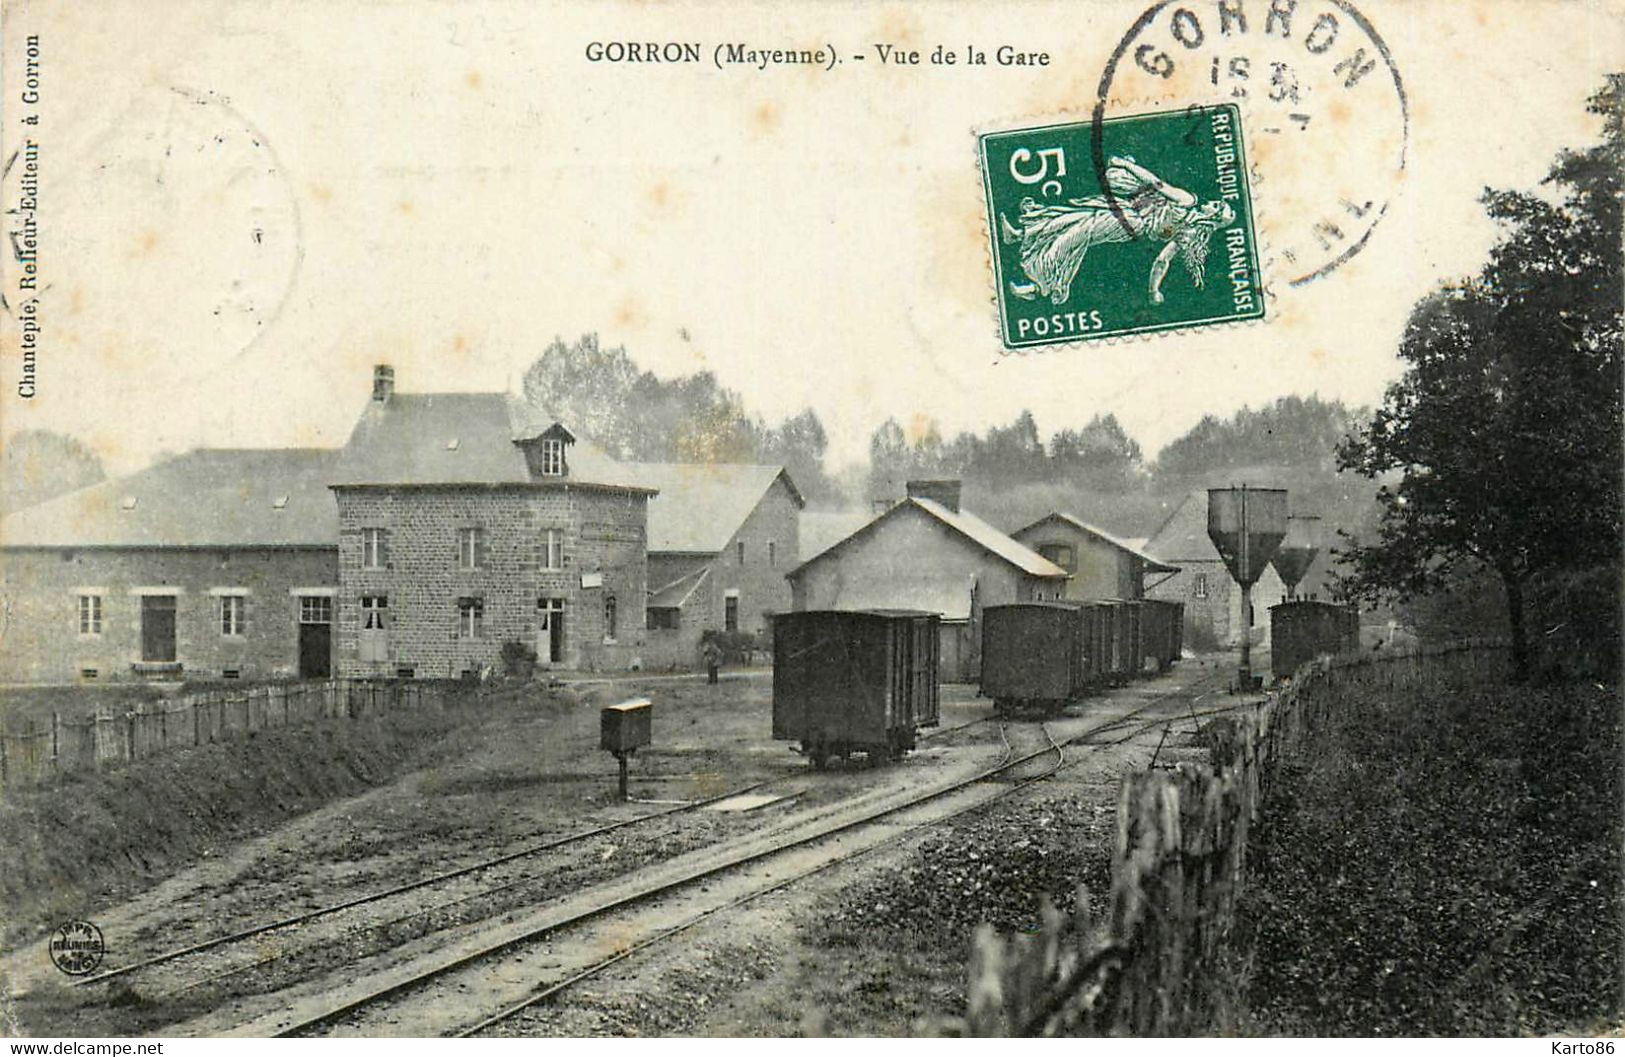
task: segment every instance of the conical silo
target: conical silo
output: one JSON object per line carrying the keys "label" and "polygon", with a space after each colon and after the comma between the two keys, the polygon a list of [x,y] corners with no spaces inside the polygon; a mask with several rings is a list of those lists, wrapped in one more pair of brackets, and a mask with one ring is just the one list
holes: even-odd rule
{"label": "conical silo", "polygon": [[1289,517],[1286,535],[1277,549],[1272,562],[1285,587],[1289,598],[1295,596],[1297,587],[1317,557],[1322,544],[1322,531],[1321,520],[1318,516],[1306,515],[1294,515]]}
{"label": "conical silo", "polygon": [[1252,685],[1250,642],[1252,623],[1251,588],[1271,561],[1286,534],[1288,526],[1288,492],[1283,489],[1243,487],[1209,489],[1208,534],[1241,590],[1241,631],[1238,684],[1244,688]]}

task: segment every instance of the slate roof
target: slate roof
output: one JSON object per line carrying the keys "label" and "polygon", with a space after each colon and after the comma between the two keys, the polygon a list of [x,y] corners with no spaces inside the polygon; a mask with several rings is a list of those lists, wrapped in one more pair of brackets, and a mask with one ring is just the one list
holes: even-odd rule
{"label": "slate roof", "polygon": [[586,484],[618,488],[646,490],[624,465],[590,444],[579,441],[566,447],[567,477],[533,479],[516,440],[536,437],[557,423],[519,399],[503,393],[393,393],[387,402],[368,402],[337,464],[333,485],[542,484]]}
{"label": "slate roof", "polygon": [[1223,561],[1207,532],[1206,491],[1192,491],[1180,503],[1145,544],[1145,550],[1167,562]]}
{"label": "slate roof", "polygon": [[679,608],[686,604],[708,577],[710,570],[708,566],[686,575],[671,583],[650,592],[646,603],[649,608]]}
{"label": "slate roof", "polygon": [[[794,577],[813,562],[825,560],[887,519],[899,516],[911,509],[922,511],[989,553],[1030,575],[1047,578],[1068,578],[1067,572],[976,516],[965,511],[952,511],[933,500],[909,496],[848,537],[805,561],[788,575]],[[844,601],[841,608],[849,608]]]}
{"label": "slate roof", "polygon": [[1013,534],[1018,537],[1051,520],[1060,520],[1119,549],[1145,561],[1147,572],[1177,572],[1179,567],[1168,565],[1153,557],[1134,541],[1115,536],[1071,514],[1057,511],[1049,514]]}
{"label": "slate roof", "polygon": [[799,492],[782,466],[743,464],[626,463],[621,466],[632,479],[659,492],[648,501],[648,550],[652,553],[716,553],[721,551],[777,479],[783,477],[798,507],[803,503]]}
{"label": "slate roof", "polygon": [[810,559],[863,528],[874,519],[874,515],[863,511],[803,511],[800,518],[799,531],[800,552],[803,560]]}
{"label": "slate roof", "polygon": [[321,449],[197,449],[128,476],[105,481],[0,518],[0,546],[192,546],[338,546],[337,504],[327,486],[339,452]]}

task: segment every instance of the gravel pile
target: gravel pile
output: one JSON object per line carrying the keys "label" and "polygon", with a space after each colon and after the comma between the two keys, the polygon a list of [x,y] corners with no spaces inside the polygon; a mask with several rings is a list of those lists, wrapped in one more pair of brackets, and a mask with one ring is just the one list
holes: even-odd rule
{"label": "gravel pile", "polygon": [[1065,912],[1073,908],[1078,884],[1086,884],[1098,900],[1109,886],[1109,861],[1115,826],[1115,807],[1083,793],[1053,793],[1028,797],[961,820],[921,841],[905,867],[876,876],[817,907],[813,930],[816,942],[836,946],[857,946],[866,942],[905,942],[909,946],[964,950],[975,927],[984,920],[1004,932],[1036,929],[1042,902],[1046,897]]}

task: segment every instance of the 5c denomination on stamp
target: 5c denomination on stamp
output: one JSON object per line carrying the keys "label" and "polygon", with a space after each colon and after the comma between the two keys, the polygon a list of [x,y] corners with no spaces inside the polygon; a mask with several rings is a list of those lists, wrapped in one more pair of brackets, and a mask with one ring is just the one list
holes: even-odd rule
{"label": "5c denomination on stamp", "polygon": [[[1246,159],[1238,110],[1229,104],[1131,116],[986,133],[979,140],[998,311],[1004,346],[1016,349],[1263,318],[1264,301]],[[1098,134],[1104,166],[1092,163]]]}

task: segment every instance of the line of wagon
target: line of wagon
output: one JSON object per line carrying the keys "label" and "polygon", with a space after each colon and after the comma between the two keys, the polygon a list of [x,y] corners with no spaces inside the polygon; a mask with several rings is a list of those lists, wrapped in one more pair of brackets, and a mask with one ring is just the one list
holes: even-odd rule
{"label": "line of wagon", "polygon": [[[815,768],[823,768],[829,759],[861,753],[873,761],[898,759],[917,744],[919,730],[940,722],[938,616],[932,613],[879,609],[856,611],[808,611],[780,614],[774,618],[773,738],[796,742]],[[1068,702],[1143,675],[1165,671],[1179,658],[1182,647],[1183,605],[1176,602],[1174,601],[1029,602],[986,607],[982,612],[981,694],[994,700],[996,714],[1007,715],[1026,708],[1056,713]]]}

